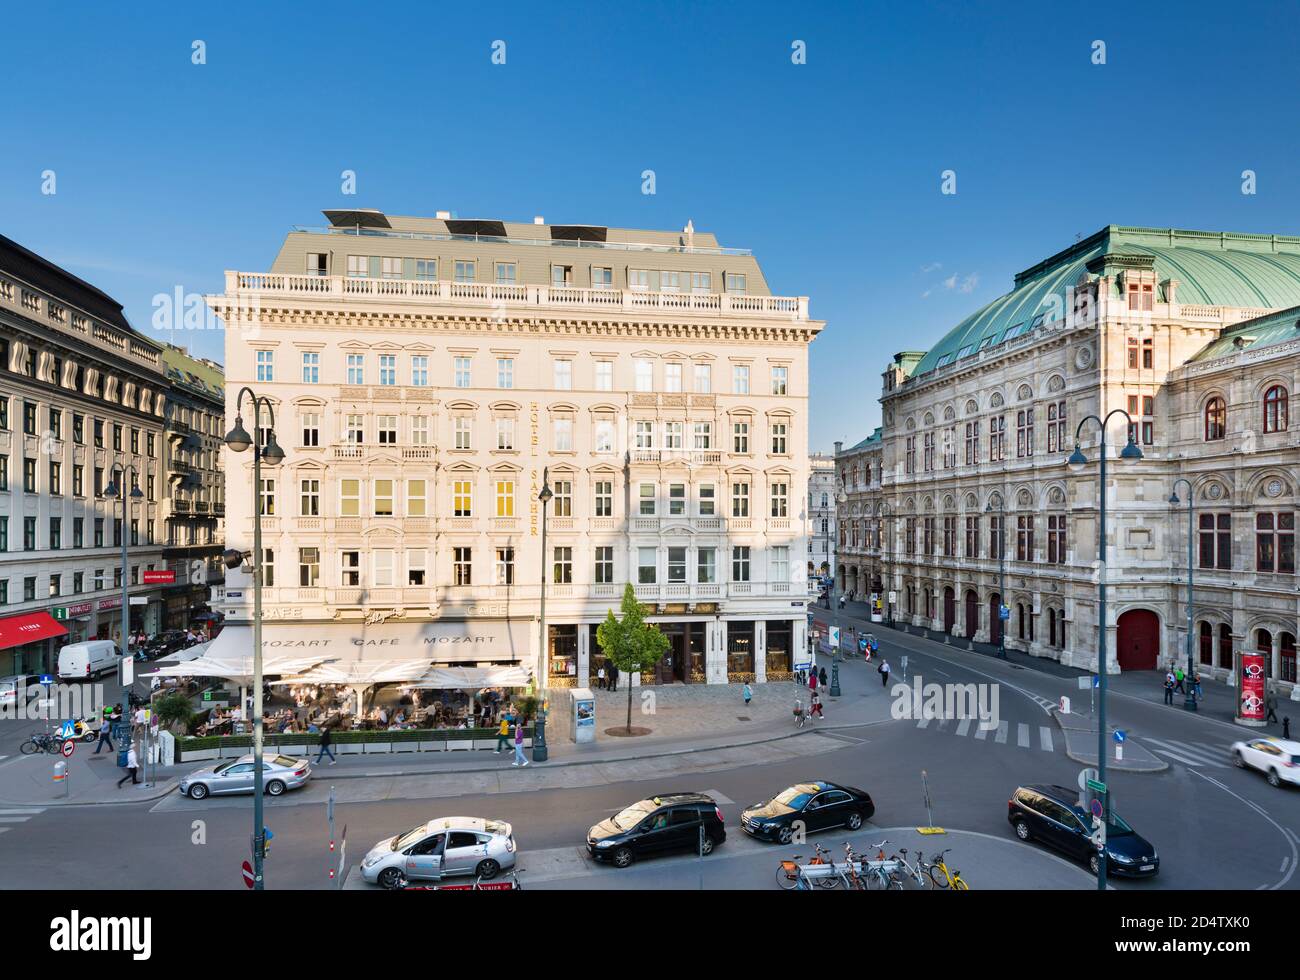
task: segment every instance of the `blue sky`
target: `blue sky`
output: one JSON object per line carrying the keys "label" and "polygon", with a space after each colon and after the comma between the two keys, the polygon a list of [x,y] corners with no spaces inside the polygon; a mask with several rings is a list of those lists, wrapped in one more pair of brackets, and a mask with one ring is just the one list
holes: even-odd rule
{"label": "blue sky", "polygon": [[[320,3],[24,4],[6,10],[0,65],[7,95],[0,133],[0,230],[117,296],[138,329],[150,332],[151,300],[158,293],[219,291],[226,268],[266,269],[290,224],[315,224],[323,207],[361,206],[414,215],[445,208],[466,215],[677,229],[687,222],[756,253],[775,293],[810,295],[814,315],[829,324],[812,348],[811,446],[858,440],[879,422],[879,374],[894,351],[926,348],[964,316],[1008,289],[1014,273],[1108,223],[1284,233],[1300,233],[1294,63],[1300,17],[1294,4],[1204,3],[1106,5],[1051,3],[642,3]],[[175,337],[196,352],[221,360],[221,332],[197,331]],[[339,192],[345,168],[359,175],[355,198]],[[939,193],[943,170],[957,172],[957,195]],[[1257,194],[1240,193],[1245,169],[1257,172]],[[646,168],[657,174],[657,194],[639,192]],[[207,64],[190,64],[195,39],[206,42]],[[491,44],[506,41],[506,65],[491,64]],[[794,40],[806,42],[807,64],[791,64]],[[1106,65],[1091,63],[1093,40],[1106,43]],[[56,194],[41,193],[46,170],[56,172]]]}

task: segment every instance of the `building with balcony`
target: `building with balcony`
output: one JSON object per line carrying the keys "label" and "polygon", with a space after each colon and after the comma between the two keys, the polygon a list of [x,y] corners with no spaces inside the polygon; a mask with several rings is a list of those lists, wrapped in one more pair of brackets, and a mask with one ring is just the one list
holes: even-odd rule
{"label": "building with balcony", "polygon": [[836,499],[839,489],[835,461],[832,457],[821,453],[813,453],[809,459],[809,480],[807,500],[808,571],[810,578],[836,575],[836,540],[837,510]]}
{"label": "building with balcony", "polygon": [[[390,216],[371,211],[327,212],[328,227],[290,231],[269,273],[227,272],[225,293],[207,300],[228,325],[226,415],[234,419],[236,394],[245,383],[270,398],[285,459],[258,487],[263,529],[264,619],[293,621],[284,635],[333,631],[364,655],[430,655],[439,665],[524,665],[551,688],[587,684],[602,663],[594,632],[629,582],[672,642],[670,653],[646,682],[721,682],[786,676],[806,637],[807,348],[823,325],[809,317],[807,297],[774,296],[748,250],[721,247],[712,234],[533,223]],[[228,545],[252,550],[252,456],[225,451]],[[250,574],[232,570],[213,600],[235,626],[250,616]],[[545,656],[538,626],[542,569],[547,579]],[[536,499],[545,481],[552,491],[542,554],[542,504]]]}
{"label": "building with balcony", "polygon": [[[1294,548],[1298,436],[1288,417],[1289,394],[1299,381],[1300,238],[1110,226],[1016,275],[1012,290],[964,320],[930,350],[899,353],[884,371],[880,475],[876,498],[863,500],[885,541],[869,540],[867,558],[883,567],[881,587],[898,593],[897,615],[916,626],[978,643],[997,644],[1004,627],[1007,647],[1096,670],[1099,574],[1108,576],[1107,670],[1160,669],[1186,654],[1187,486],[1179,485],[1181,506],[1167,502],[1178,478],[1191,480],[1196,508],[1194,642],[1204,671],[1222,677],[1231,672],[1233,650],[1265,651],[1268,673],[1287,690],[1294,690],[1298,598]],[[1117,417],[1108,431],[1108,539],[1098,551],[1098,428],[1090,421],[1080,437],[1090,464],[1077,474],[1065,466],[1081,418],[1126,410],[1132,428]],[[842,477],[853,483],[861,452],[858,447],[837,456]],[[1144,458],[1130,463],[1116,458],[1130,432]],[[845,513],[852,549],[852,503]],[[1004,602],[1011,612],[1004,625],[997,612]]]}
{"label": "building with balcony", "polygon": [[[0,236],[0,674],[51,671],[59,645],[95,637],[120,640],[122,575],[128,576],[130,595],[132,629],[157,630],[162,618],[162,598],[158,585],[144,585],[144,572],[162,568],[162,455],[165,382],[159,345],[132,330],[118,302],[93,286],[11,240]],[[141,499],[126,498],[130,512],[123,524],[121,478],[114,499],[103,496],[117,466],[133,467]],[[130,547],[126,571],[121,567],[121,539],[125,533]]]}
{"label": "building with balcony", "polygon": [[222,367],[211,360],[191,357],[185,349],[166,344],[162,355],[168,381],[165,415],[164,466],[166,473],[163,501],[165,536],[164,558],[174,581],[164,585],[165,628],[187,628],[195,611],[207,607],[210,589],[224,583],[224,565],[220,559],[224,544],[225,481],[220,466],[223,436],[226,432],[224,378]]}
{"label": "building with balcony", "polygon": [[867,601],[883,590],[881,543],[884,539],[881,490],[882,440],[881,431],[878,427],[870,436],[846,450],[840,441],[835,444],[835,485],[845,498],[836,503],[838,529],[833,544],[837,556],[836,577],[838,590],[854,601]]}

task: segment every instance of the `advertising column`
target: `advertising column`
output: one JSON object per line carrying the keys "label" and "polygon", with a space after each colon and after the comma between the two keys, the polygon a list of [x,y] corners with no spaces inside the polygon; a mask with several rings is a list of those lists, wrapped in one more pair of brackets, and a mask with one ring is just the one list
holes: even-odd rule
{"label": "advertising column", "polygon": [[1252,727],[1265,727],[1266,678],[1265,655],[1259,652],[1237,651],[1235,655],[1237,678],[1239,682],[1238,701],[1235,719],[1236,724]]}

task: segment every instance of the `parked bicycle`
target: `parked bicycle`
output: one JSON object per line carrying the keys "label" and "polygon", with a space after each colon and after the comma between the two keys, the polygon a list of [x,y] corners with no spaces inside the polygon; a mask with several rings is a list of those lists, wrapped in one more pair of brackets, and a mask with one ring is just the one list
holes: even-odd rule
{"label": "parked bicycle", "polygon": [[[961,877],[959,871],[949,870],[943,858],[952,849],[946,849],[938,855],[933,863],[925,865],[926,872],[937,889],[970,890],[967,884]],[[918,864],[920,860],[918,855]]]}
{"label": "parked bicycle", "polygon": [[908,863],[907,856],[909,851],[905,848],[900,848],[899,854],[891,856],[891,860],[898,860],[899,867],[896,874],[901,882],[911,881],[917,888],[926,889],[932,889],[936,887],[933,881],[922,866],[923,860],[922,852],[918,850],[915,855],[915,865]]}
{"label": "parked bicycle", "polygon": [[808,721],[808,713],[804,709],[801,700],[797,698],[795,706],[793,710],[794,717],[794,721],[796,729],[802,729]]}
{"label": "parked bicycle", "polygon": [[879,844],[869,846],[877,850],[877,856],[875,860],[853,857],[850,847],[846,842],[846,852],[850,854],[850,863],[860,863],[860,877],[867,890],[902,890],[902,880],[897,874],[900,863],[896,860],[886,859],[883,848],[888,841],[883,839]]}
{"label": "parked bicycle", "polygon": [[[781,861],[777,869],[776,878],[778,885],[785,890],[793,890],[806,887],[805,882],[814,881],[822,888],[835,888],[839,883],[838,877],[832,876],[810,878],[803,874],[803,867],[800,863],[801,855],[795,855],[790,859]],[[831,853],[818,844],[814,844],[815,855],[809,865],[817,867],[832,864]]]}
{"label": "parked bicycle", "polygon": [[60,754],[62,741],[54,735],[49,733],[38,732],[32,734],[27,741],[21,743],[20,750],[23,755],[31,755],[46,752],[50,754]]}

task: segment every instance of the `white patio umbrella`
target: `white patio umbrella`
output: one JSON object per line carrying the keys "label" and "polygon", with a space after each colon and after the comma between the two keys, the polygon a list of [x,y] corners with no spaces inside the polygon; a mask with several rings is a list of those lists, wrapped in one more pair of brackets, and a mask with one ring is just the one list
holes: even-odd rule
{"label": "white patio umbrella", "polygon": [[429,659],[412,660],[390,659],[374,661],[357,661],[320,663],[294,676],[286,676],[270,683],[282,685],[296,684],[325,684],[349,687],[357,699],[357,715],[362,712],[365,693],[378,684],[409,681],[422,676],[430,669]]}

